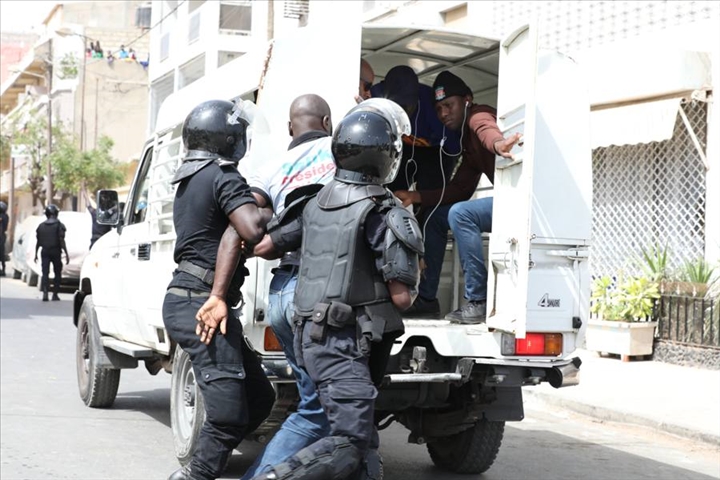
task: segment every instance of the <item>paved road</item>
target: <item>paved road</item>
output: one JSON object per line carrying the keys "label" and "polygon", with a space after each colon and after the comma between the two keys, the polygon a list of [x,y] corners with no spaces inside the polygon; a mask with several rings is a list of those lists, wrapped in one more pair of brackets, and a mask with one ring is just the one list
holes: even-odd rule
{"label": "paved road", "polygon": [[[113,408],[105,410],[87,409],[80,400],[77,391],[75,368],[75,330],[71,321],[71,295],[63,294],[61,302],[40,302],[40,293],[16,280],[0,277],[0,400],[0,479],[67,479],[80,480],[163,479],[178,466],[173,456],[169,414],[169,375],[162,372],[153,378],[142,368],[123,371],[119,394]],[[561,479],[588,480],[666,480],[706,480],[720,477],[720,450],[640,428],[600,423],[563,411],[552,411],[543,404],[528,402],[524,422],[508,424],[503,445],[494,466],[483,476],[451,475],[434,468],[424,446],[406,444],[407,432],[396,424],[381,433],[387,480],[447,480],[477,478],[486,480]],[[253,450],[245,454],[235,453],[223,478],[238,478],[252,460]]]}

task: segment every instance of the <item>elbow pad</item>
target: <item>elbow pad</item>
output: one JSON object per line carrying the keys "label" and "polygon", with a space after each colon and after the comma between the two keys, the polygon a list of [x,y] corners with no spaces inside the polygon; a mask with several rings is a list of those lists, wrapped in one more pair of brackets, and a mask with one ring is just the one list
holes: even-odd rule
{"label": "elbow pad", "polygon": [[302,213],[307,202],[316,196],[318,191],[323,187],[320,183],[297,188],[286,197],[286,203],[285,208],[281,214],[267,224],[267,232],[271,239],[276,250],[284,252],[290,252],[296,250],[301,247],[302,237]]}
{"label": "elbow pad", "polygon": [[274,220],[267,224],[267,231],[273,243],[274,248],[278,251],[285,252],[290,252],[296,250],[301,247],[302,237],[302,222],[301,217],[296,217],[291,219],[284,219],[287,221],[279,222]]}
{"label": "elbow pad", "polygon": [[424,247],[422,235],[419,225],[415,217],[406,208],[394,207],[388,213],[385,220],[387,225],[382,262],[382,273],[385,281],[396,280],[405,284],[415,291],[420,279],[420,272],[419,259],[424,253]]}

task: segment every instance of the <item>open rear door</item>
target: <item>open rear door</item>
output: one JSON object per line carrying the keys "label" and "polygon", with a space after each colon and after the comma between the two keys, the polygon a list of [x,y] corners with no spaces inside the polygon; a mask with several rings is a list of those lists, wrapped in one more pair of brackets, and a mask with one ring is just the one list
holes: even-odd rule
{"label": "open rear door", "polygon": [[[511,332],[521,339],[528,332],[578,332],[586,325],[589,301],[588,248],[591,229],[591,203],[592,193],[591,152],[589,140],[589,103],[584,82],[574,61],[556,52],[537,53],[537,27],[531,25],[519,28],[502,41],[500,48],[498,107],[498,124],[506,137],[518,131],[523,135],[522,144],[513,148],[514,160],[497,157],[495,174],[493,225],[489,251],[489,299],[491,315],[488,319],[488,326]],[[572,350],[578,337],[569,335],[565,345]]]}

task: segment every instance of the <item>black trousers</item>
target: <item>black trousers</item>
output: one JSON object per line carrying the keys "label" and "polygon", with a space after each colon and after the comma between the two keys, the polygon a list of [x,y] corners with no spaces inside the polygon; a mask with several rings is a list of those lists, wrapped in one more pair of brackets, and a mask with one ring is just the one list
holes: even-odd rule
{"label": "black trousers", "polygon": [[0,261],[1,269],[0,269],[4,274],[5,272],[5,262],[6,264],[5,255],[6,255],[5,250],[6,235],[4,233],[0,233]]}
{"label": "black trousers", "polygon": [[54,284],[53,293],[55,294],[59,293],[62,273],[62,259],[60,251],[50,251],[46,252],[44,248],[41,253],[42,282],[41,287],[44,294],[47,294],[49,289],[49,276],[50,266],[52,263],[54,278]]}
{"label": "black trousers", "polygon": [[195,332],[196,324],[195,315],[206,299],[205,297],[192,297],[187,295],[166,294],[163,306],[164,323],[170,337],[188,353],[194,370],[197,385],[202,393],[207,415],[190,466],[194,478],[205,480],[215,479],[221,475],[231,451],[237,446],[247,433],[258,427],[269,415],[275,400],[274,391],[262,368],[258,356],[247,346],[239,318],[233,316],[234,311],[230,310],[226,335],[217,333],[209,345],[203,345]]}

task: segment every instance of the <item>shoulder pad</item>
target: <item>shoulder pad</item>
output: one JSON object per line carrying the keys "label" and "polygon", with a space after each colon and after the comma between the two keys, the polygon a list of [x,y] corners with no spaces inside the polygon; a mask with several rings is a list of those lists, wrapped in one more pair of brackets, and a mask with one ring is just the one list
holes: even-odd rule
{"label": "shoulder pad", "polygon": [[332,179],[318,194],[318,204],[321,208],[326,210],[340,208],[368,198],[385,196],[387,191],[383,186],[371,184],[351,184],[340,182]]}
{"label": "shoulder pad", "polygon": [[180,182],[185,179],[190,177],[214,161],[213,159],[205,159],[203,160],[187,161],[183,161],[175,173],[172,180],[171,179],[171,184],[175,184]]}
{"label": "shoulder pad", "polygon": [[422,233],[416,218],[413,214],[403,207],[393,207],[388,212],[386,216],[386,223],[388,227],[395,235],[404,244],[409,248],[420,255],[424,255],[424,246]]}

